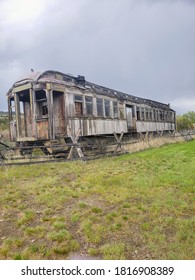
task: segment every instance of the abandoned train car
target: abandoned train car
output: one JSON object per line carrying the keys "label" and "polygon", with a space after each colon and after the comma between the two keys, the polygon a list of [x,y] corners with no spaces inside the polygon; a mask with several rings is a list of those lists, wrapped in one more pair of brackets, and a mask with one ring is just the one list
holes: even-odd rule
{"label": "abandoned train car", "polygon": [[131,95],[86,81],[84,76],[80,76],[76,77],[71,75],[49,70],[44,72],[32,72],[25,78],[16,82],[7,93],[10,129],[10,140],[18,144],[27,143],[41,143],[46,146],[58,142],[66,140],[68,136],[68,130],[71,130],[72,135],[75,135],[80,128],[80,135],[87,137],[107,135],[115,133],[139,133],[165,131],[175,131],[175,111],[171,109],[169,104],[165,104]]}

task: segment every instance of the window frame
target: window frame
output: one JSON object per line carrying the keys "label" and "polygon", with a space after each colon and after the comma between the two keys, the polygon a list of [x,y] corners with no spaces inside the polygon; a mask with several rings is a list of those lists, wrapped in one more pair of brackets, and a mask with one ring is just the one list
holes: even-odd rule
{"label": "window frame", "polygon": [[[75,116],[78,117],[83,116],[83,95],[78,94],[74,94],[74,100],[75,112]],[[76,109],[80,107],[80,110]]]}
{"label": "window frame", "polygon": [[[89,116],[93,116],[93,97],[91,96],[85,96],[85,101],[86,115]],[[89,97],[91,100],[92,101],[87,100]]]}
{"label": "window frame", "polygon": [[[97,117],[104,117],[104,105],[103,107],[104,103],[103,98],[99,97],[96,97],[96,103],[97,113]],[[98,112],[102,111],[101,112],[101,113]]]}
{"label": "window frame", "polygon": [[111,116],[111,103],[109,99],[104,99],[104,106],[105,116],[106,118],[110,118]]}
{"label": "window frame", "polygon": [[118,102],[117,101],[113,101],[112,103],[113,107],[113,118],[118,118],[119,114]]}

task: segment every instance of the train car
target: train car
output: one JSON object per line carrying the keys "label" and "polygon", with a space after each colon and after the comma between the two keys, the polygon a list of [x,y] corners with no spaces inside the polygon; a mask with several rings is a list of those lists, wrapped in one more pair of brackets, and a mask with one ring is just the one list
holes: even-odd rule
{"label": "train car", "polygon": [[7,92],[8,101],[10,140],[14,142],[19,146],[44,145],[51,154],[63,143],[66,146],[67,139],[78,134],[81,138],[83,137],[93,139],[93,137],[103,136],[117,134],[133,134],[150,132],[152,133],[170,131],[175,131],[175,111],[171,109],[169,104],[165,104],[155,101],[138,97],[115,90],[86,81],[84,76],[76,76],[55,71],[48,70],[43,72],[32,72],[25,78],[14,83],[11,89]]}

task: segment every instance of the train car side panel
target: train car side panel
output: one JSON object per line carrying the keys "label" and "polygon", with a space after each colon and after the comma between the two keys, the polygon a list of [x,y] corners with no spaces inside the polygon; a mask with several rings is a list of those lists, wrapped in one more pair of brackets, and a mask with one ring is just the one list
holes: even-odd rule
{"label": "train car side panel", "polygon": [[97,119],[90,119],[72,118],[74,119],[69,119],[68,124],[69,128],[71,129],[72,133],[76,135],[77,131],[81,128],[81,135],[83,136],[100,135],[117,133],[125,132],[125,134],[128,130],[127,129],[127,124],[126,120],[117,120],[109,119],[111,120]]}

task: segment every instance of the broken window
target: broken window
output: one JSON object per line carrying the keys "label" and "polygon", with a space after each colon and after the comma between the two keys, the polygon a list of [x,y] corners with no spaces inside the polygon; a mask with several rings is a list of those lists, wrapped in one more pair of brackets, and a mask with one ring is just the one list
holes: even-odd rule
{"label": "broken window", "polygon": [[106,117],[110,117],[110,100],[104,100],[105,108],[105,115]]}
{"label": "broken window", "polygon": [[103,116],[103,99],[101,98],[97,98],[97,116]]}
{"label": "broken window", "polygon": [[80,95],[76,95],[74,96],[75,106],[75,112],[76,116],[80,116],[83,115],[83,97]]}
{"label": "broken window", "polygon": [[37,116],[43,116],[48,115],[48,107],[47,103],[46,92],[43,90],[39,91],[36,91],[35,93],[35,97],[37,104]]}
{"label": "broken window", "polygon": [[113,116],[114,118],[118,118],[118,102],[114,101],[113,102]]}
{"label": "broken window", "polygon": [[137,106],[136,109],[137,120],[140,120],[140,107]]}
{"label": "broken window", "polygon": [[93,98],[90,96],[85,96],[86,108],[86,115],[93,115]]}

